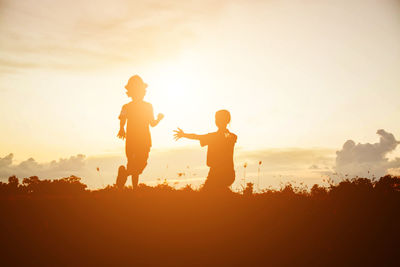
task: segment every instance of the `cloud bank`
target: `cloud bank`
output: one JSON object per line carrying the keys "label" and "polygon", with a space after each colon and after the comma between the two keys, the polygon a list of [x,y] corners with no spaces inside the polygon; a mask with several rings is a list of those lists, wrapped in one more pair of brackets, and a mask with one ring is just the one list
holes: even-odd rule
{"label": "cloud bank", "polygon": [[12,175],[22,178],[33,176],[37,176],[41,179],[55,179],[74,175],[82,178],[82,182],[88,185],[89,188],[96,188],[103,187],[109,184],[113,184],[118,166],[124,163],[122,157],[114,156],[90,157],[80,154],[66,158],[62,158],[49,162],[41,163],[37,162],[34,158],[30,158],[19,163],[14,163],[14,155],[11,153],[0,159],[0,180],[5,181]]}
{"label": "cloud bank", "polygon": [[4,71],[8,70],[30,68],[73,69],[89,69],[107,67],[111,65],[130,64],[143,64],[152,60],[159,60],[176,53],[195,38],[197,29],[207,24],[209,20],[215,18],[229,2],[225,0],[215,1],[192,1],[174,0],[156,1],[118,0],[111,2],[103,0],[67,1],[29,0],[21,2],[17,1],[6,0],[1,3],[0,14],[1,18],[0,25],[0,70]]}
{"label": "cloud bank", "polygon": [[379,143],[366,143],[364,144],[360,143],[356,144],[352,139],[345,142],[342,149],[336,152],[337,155],[336,160],[336,166],[335,168],[338,174],[343,176],[348,175],[348,176],[371,177],[380,177],[388,173],[388,170],[392,168],[400,168],[400,158],[396,158],[393,160],[389,160],[388,155],[389,153],[394,151],[400,142],[396,140],[393,134],[389,133],[382,129],[381,129],[376,132],[380,137]]}
{"label": "cloud bank", "polygon": [[[238,188],[245,182],[253,182],[257,185],[260,177],[260,188],[277,187],[282,183],[297,181],[309,185],[322,182],[327,176],[331,176],[336,171],[340,177],[345,177],[346,173],[350,177],[360,176],[365,177],[379,177],[389,172],[395,174],[400,172],[400,158],[390,160],[387,155],[396,149],[399,142],[395,139],[394,135],[383,130],[376,132],[380,137],[379,143],[356,144],[352,139],[345,142],[342,149],[336,152],[335,159],[335,150],[326,148],[297,148],[275,149],[245,150],[238,148],[235,153],[236,181],[234,185]],[[90,188],[97,188],[106,186],[114,183],[118,166],[126,163],[124,155],[117,155],[90,157],[81,154],[45,163],[38,163],[33,157],[16,164],[13,153],[0,158],[0,177],[4,182],[11,174],[21,178],[37,175],[42,179],[49,179],[65,177],[72,175],[82,177],[83,181]],[[209,172],[206,163],[206,150],[196,147],[187,147],[164,150],[154,149],[150,155],[148,166],[141,177],[141,182],[152,184],[161,182],[165,179],[180,186],[185,184],[200,185]]]}
{"label": "cloud bank", "polygon": [[[319,182],[322,171],[325,171],[333,165],[334,159],[334,149],[307,149],[289,148],[287,149],[269,149],[246,151],[238,149],[235,158],[236,174],[237,178],[235,183],[238,188],[241,184],[244,172],[244,163],[247,163],[246,172],[246,182],[256,182],[258,177],[258,170],[260,166],[261,187],[278,186],[282,182],[287,182],[293,180],[309,181],[309,183]],[[75,175],[81,177],[83,182],[90,188],[97,188],[106,186],[114,183],[118,166],[126,163],[124,155],[118,155],[89,157],[78,155],[45,163],[40,163],[31,158],[19,163],[15,163],[13,153],[0,158],[0,177],[3,182],[12,175],[22,178],[36,175],[43,179],[52,179]],[[195,147],[188,147],[164,150],[154,149],[150,155],[148,165],[140,179],[144,182],[150,184],[158,183],[166,179],[181,186],[189,183],[195,186],[201,185],[208,172],[206,164],[206,149]],[[319,165],[318,169],[309,169],[310,164]]]}
{"label": "cloud bank", "polygon": [[51,178],[68,176],[72,174],[77,171],[84,169],[86,162],[85,156],[81,154],[74,156],[69,157],[71,158],[59,159],[58,161],[54,160],[48,163],[38,163],[34,158],[30,158],[17,164],[13,164],[14,155],[11,153],[6,156],[0,159],[0,177],[4,178],[12,175],[16,175],[20,177],[27,177],[35,175],[42,177],[53,177]]}

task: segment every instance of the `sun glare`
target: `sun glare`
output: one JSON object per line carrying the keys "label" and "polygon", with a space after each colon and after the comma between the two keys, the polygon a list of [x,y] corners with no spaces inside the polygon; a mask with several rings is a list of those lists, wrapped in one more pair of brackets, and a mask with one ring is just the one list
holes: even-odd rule
{"label": "sun glare", "polygon": [[204,84],[201,77],[195,67],[193,58],[187,56],[176,60],[167,62],[157,65],[144,75],[144,79],[146,79],[149,85],[147,92],[146,100],[153,104],[155,114],[159,112],[164,113],[166,117],[165,123],[174,128],[177,123],[184,123],[188,125],[192,125],[192,119],[198,120],[198,118],[200,108],[204,114],[210,108],[207,104],[206,98],[208,92],[203,88]]}

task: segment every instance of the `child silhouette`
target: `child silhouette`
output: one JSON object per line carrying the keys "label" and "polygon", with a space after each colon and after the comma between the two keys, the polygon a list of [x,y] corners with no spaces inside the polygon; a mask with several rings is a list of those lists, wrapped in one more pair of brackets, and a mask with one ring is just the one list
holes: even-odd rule
{"label": "child silhouette", "polygon": [[237,136],[229,131],[227,128],[231,118],[229,111],[225,110],[218,110],[215,115],[215,123],[218,128],[218,131],[202,135],[192,134],[188,134],[179,128],[173,132],[175,132],[174,136],[176,141],[177,139],[184,138],[199,140],[201,146],[208,146],[207,157],[207,164],[210,168],[207,179],[203,188],[207,190],[212,189],[218,189],[223,190],[228,188],[235,181],[235,173],[233,159],[234,147],[237,140]]}
{"label": "child silhouette", "polygon": [[[134,75],[129,80],[125,87],[127,96],[133,100],[123,106],[119,117],[120,123],[120,129],[117,136],[122,139],[126,138],[126,145],[125,150],[127,158],[127,167],[121,166],[119,167],[116,185],[120,188],[124,187],[128,176],[132,175],[132,185],[135,189],[138,183],[138,178],[146,166],[151,146],[151,136],[149,126],[155,127],[163,118],[164,114],[158,114],[157,119],[154,119],[153,106],[149,103],[142,101],[146,93],[147,84],[143,82],[140,76]],[[127,122],[126,133],[125,130],[125,125]]]}

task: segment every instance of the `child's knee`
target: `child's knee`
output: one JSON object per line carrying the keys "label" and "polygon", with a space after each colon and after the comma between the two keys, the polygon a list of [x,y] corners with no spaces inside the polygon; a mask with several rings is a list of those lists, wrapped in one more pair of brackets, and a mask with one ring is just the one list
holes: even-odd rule
{"label": "child's knee", "polygon": [[127,166],[127,170],[130,175],[138,175],[142,174],[142,173],[147,165],[147,160],[145,161],[139,161],[138,160],[131,162],[132,161],[128,161]]}

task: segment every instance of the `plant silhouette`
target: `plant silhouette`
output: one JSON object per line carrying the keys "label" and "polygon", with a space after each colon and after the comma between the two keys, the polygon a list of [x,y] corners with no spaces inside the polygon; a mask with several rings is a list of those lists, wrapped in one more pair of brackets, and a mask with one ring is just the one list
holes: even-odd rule
{"label": "plant silhouette", "polygon": [[16,176],[12,176],[7,183],[0,183],[0,234],[3,240],[0,251],[1,265],[8,266],[53,266],[58,264],[86,266],[90,265],[195,266],[339,266],[343,265],[388,266],[397,264],[400,216],[398,209],[400,202],[400,177],[385,176],[376,181],[361,178],[344,181],[326,188],[316,185],[310,190],[289,185],[279,190],[266,190],[261,193],[252,193],[252,184],[248,185],[242,194],[232,192],[213,194],[208,191],[197,191],[188,186],[178,190],[171,187],[165,182],[155,187],[151,187],[141,184],[134,190],[126,188],[122,190],[111,186],[97,190],[87,190],[78,177],[73,176],[55,180],[42,180],[34,176],[23,179],[21,184]]}

